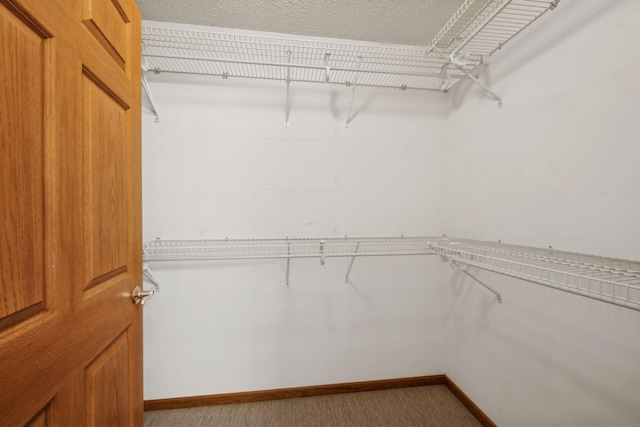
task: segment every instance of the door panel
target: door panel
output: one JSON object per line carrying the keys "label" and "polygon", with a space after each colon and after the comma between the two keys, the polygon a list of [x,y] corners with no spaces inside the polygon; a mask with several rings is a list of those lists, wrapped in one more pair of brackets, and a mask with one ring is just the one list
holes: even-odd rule
{"label": "door panel", "polygon": [[91,287],[126,271],[127,257],[126,188],[127,144],[126,116],[128,107],[113,95],[105,91],[96,81],[85,74],[83,84],[84,107],[83,112],[84,117],[83,121],[85,148],[85,203],[92,208],[85,216],[85,230],[88,277],[87,284]]}
{"label": "door panel", "polygon": [[[0,120],[0,201],[0,223],[6,224],[0,238],[0,331],[42,311],[46,305],[44,274],[44,132],[43,128],[46,98],[44,88],[47,67],[45,40],[31,28],[7,9],[0,5],[0,40],[6,40],[17,48],[9,50],[0,50]],[[12,110],[12,115],[3,114]]]}
{"label": "door panel", "polygon": [[108,1],[102,0],[85,0],[84,11],[84,23],[98,41],[120,66],[124,68],[128,54],[128,42],[127,25],[130,21],[125,10],[129,8],[127,3],[117,1],[117,0]]}
{"label": "door panel", "polygon": [[[0,112],[0,197],[0,266],[0,426],[142,425],[142,307],[132,305],[131,290],[141,282],[140,75],[140,18],[134,0],[111,1],[59,0],[0,0]],[[100,28],[100,38],[86,26],[87,5]],[[118,49],[120,60],[104,49],[107,38]],[[121,21],[117,26],[107,22],[115,17]]]}
{"label": "door panel", "polygon": [[129,418],[130,399],[128,387],[129,373],[120,367],[129,366],[128,359],[128,340],[126,334],[122,334],[89,365],[85,371],[88,413],[87,418],[90,426],[100,426],[127,425]]}

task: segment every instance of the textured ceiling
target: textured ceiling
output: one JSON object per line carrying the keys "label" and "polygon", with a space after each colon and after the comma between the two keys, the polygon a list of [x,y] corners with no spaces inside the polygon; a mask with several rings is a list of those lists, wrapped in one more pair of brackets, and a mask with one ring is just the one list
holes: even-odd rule
{"label": "textured ceiling", "polygon": [[147,20],[291,34],[376,42],[425,46],[430,42],[465,0],[257,0],[137,0],[143,19]]}

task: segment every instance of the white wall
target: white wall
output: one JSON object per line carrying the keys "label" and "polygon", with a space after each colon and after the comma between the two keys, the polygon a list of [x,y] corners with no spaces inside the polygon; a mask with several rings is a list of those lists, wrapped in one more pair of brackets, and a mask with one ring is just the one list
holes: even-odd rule
{"label": "white wall", "polygon": [[[442,188],[446,106],[444,94],[357,88],[353,108],[354,118],[347,130],[345,124],[351,90],[343,86],[292,84],[291,126],[285,129],[285,85],[281,82],[271,83],[193,76],[151,75],[151,87],[162,116],[159,124],[146,112],[143,125],[144,239],[254,238],[431,235],[443,229]],[[324,267],[316,260],[292,260],[290,288],[285,287],[285,260],[167,264],[152,263],[153,273],[163,285],[160,294],[145,307],[145,399],[153,399],[435,374],[443,373],[444,317],[453,295],[442,290],[442,265],[437,259],[397,257],[357,259],[351,274],[353,285],[343,283],[350,259],[329,259]]]}
{"label": "white wall", "polygon": [[[451,93],[452,112],[448,118],[446,186],[446,231],[449,235],[584,252],[640,260],[640,190],[640,146],[638,136],[640,113],[640,1],[562,0],[558,8],[506,46],[480,78],[505,97],[502,109],[475,87]],[[489,292],[454,273],[448,273],[459,294],[453,310],[447,314],[448,338],[446,372],[498,425],[537,426],[637,426],[640,419],[640,313],[516,280],[480,272],[477,277],[503,292],[504,304],[495,305]]]}

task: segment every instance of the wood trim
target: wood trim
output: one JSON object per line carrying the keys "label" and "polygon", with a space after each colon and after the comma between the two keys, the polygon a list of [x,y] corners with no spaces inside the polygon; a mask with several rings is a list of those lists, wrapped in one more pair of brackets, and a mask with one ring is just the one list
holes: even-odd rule
{"label": "wood trim", "polygon": [[145,400],[143,410],[148,411],[231,404],[316,396],[389,389],[420,386],[439,385],[445,384],[446,375],[427,376],[359,382],[288,388],[235,393],[151,400]]}
{"label": "wood trim", "polygon": [[478,420],[484,427],[497,427],[495,423],[449,378],[445,374],[437,375],[347,383],[255,391],[212,395],[150,400],[144,401],[144,410],[149,411],[232,404],[284,399],[338,394],[422,386],[445,385]]}
{"label": "wood trim", "polygon": [[444,378],[444,383],[449,389],[461,402],[478,420],[483,426],[488,427],[497,427],[495,423],[456,385],[450,378],[443,374]]}

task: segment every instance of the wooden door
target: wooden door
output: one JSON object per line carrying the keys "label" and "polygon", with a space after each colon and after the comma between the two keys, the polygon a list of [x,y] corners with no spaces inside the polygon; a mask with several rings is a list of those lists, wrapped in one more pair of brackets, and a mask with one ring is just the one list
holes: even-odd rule
{"label": "wooden door", "polygon": [[0,426],[113,426],[142,424],[142,308],[132,304],[131,292],[141,281],[140,80],[140,17],[134,0],[0,0],[0,296]]}

